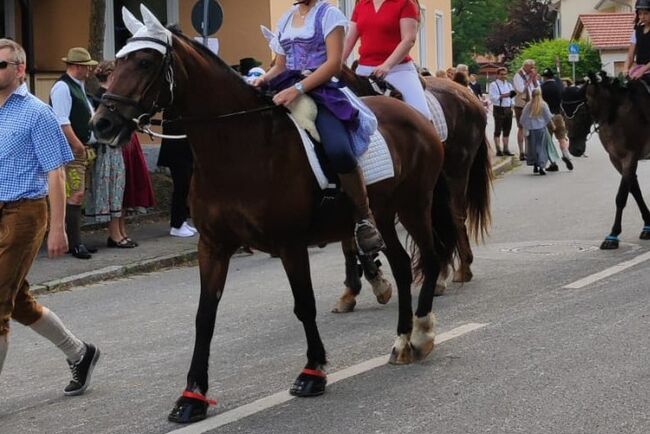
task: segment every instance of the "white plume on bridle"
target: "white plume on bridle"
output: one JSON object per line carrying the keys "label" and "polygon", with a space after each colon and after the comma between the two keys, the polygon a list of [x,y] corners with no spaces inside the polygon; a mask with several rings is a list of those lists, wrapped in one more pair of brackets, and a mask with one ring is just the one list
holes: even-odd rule
{"label": "white plume on bridle", "polygon": [[133,36],[133,38],[151,38],[159,41],[163,44],[159,44],[153,41],[139,40],[130,41],[116,54],[116,58],[122,58],[132,52],[148,48],[155,50],[164,55],[168,52],[166,45],[171,45],[172,41],[172,33],[164,27],[152,12],[145,6],[141,3],[140,10],[143,18],[143,22],[139,21],[126,7],[122,7],[122,15],[124,23]]}

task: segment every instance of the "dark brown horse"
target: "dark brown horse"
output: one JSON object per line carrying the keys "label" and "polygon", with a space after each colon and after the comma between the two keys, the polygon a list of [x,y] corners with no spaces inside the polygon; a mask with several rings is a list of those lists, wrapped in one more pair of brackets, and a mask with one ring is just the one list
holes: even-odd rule
{"label": "dark brown horse", "polygon": [[[343,195],[325,210],[320,208],[321,192],[312,173],[298,133],[284,109],[276,107],[255,89],[246,84],[229,66],[201,45],[173,30],[172,44],[165,44],[165,55],[150,49],[139,49],[117,60],[113,81],[92,121],[96,136],[107,142],[123,142],[135,125],[132,119],[139,118],[143,124],[153,112],[171,105],[179,112],[195,157],[195,165],[191,191],[192,214],[200,233],[199,258],[201,293],[196,319],[196,338],[186,389],[169,416],[173,422],[190,422],[204,418],[207,412],[208,360],[218,304],[222,295],[231,256],[243,244],[279,255],[287,274],[294,298],[294,313],[303,324],[307,340],[307,363],[292,387],[290,393],[300,396],[320,395],[325,389],[326,353],[317,328],[315,300],[310,273],[308,245],[351,239],[353,226],[351,202]],[[371,207],[386,245],[385,251],[397,284],[399,299],[398,336],[390,357],[391,363],[409,363],[427,356],[433,350],[434,340],[432,305],[435,283],[441,268],[450,264],[457,242],[457,233],[451,212],[446,182],[440,175],[445,150],[432,125],[399,100],[373,97],[364,100],[377,116],[380,130],[388,143],[394,163],[395,177],[368,187]],[[415,276],[423,278],[414,316],[411,303],[412,261],[399,241],[394,222],[397,216],[413,239],[418,253],[414,268]],[[147,14],[144,22],[160,35],[160,24]]]}
{"label": "dark brown horse", "polygon": [[[465,87],[450,80],[431,77],[422,77],[427,91],[432,93],[442,105],[448,128],[448,137],[444,144],[445,154],[443,173],[449,184],[454,218],[460,233],[458,257],[460,263],[454,275],[454,281],[465,282],[472,280],[471,265],[473,261],[473,255],[470,243],[470,237],[477,241],[486,234],[490,224],[490,196],[492,176],[489,148],[485,133],[487,119],[484,107],[472,92]],[[346,259],[346,287],[334,310],[338,312],[349,312],[355,307],[355,299],[361,289],[361,282],[358,275],[354,253],[354,242],[343,242],[343,249]],[[357,76],[351,69],[344,66],[340,78],[352,91],[361,96],[374,95],[390,95],[399,98],[387,83],[371,78]],[[390,291],[386,289],[386,282],[382,279],[372,261],[360,257],[364,272],[369,279],[379,302],[384,304],[390,296]],[[444,293],[446,270],[444,270],[435,294]]]}
{"label": "dark brown horse", "polygon": [[581,154],[593,124],[597,124],[597,130],[601,141],[613,165],[621,175],[621,179],[616,197],[616,211],[614,223],[610,233],[601,244],[600,249],[615,249],[619,247],[619,236],[622,231],[622,215],[630,192],[636,201],[644,221],[644,226],[640,234],[640,239],[646,240],[650,239],[650,212],[643,198],[636,174],[638,161],[650,155],[650,96],[645,86],[639,80],[626,83],[602,73],[598,75],[592,74],[588,84],[580,87],[567,89],[564,94],[562,106],[567,118],[568,135],[577,141],[572,153]]}

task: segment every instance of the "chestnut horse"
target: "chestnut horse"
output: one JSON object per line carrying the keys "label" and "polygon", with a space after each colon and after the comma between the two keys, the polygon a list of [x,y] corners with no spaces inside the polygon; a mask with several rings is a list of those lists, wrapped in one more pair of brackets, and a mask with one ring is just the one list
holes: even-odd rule
{"label": "chestnut horse", "polygon": [[639,81],[630,81],[626,83],[608,76],[603,72],[598,75],[591,74],[588,83],[580,87],[567,88],[563,95],[562,108],[567,118],[567,126],[574,147],[571,153],[581,155],[584,151],[584,146],[593,124],[597,124],[597,130],[603,146],[609,155],[610,160],[615,168],[622,175],[615,201],[616,205],[615,219],[610,233],[601,244],[600,249],[615,249],[619,247],[619,236],[622,231],[622,215],[630,192],[636,201],[645,224],[639,236],[643,240],[650,240],[650,212],[644,200],[636,174],[639,160],[650,157],[650,96],[646,87]]}
{"label": "chestnut horse", "polygon": [[[351,238],[353,230],[352,205],[343,194],[325,209],[320,208],[322,193],[311,170],[298,132],[284,109],[273,105],[270,99],[245,83],[237,73],[206,48],[171,28],[171,44],[164,44],[164,55],[152,49],[139,49],[117,60],[113,81],[92,121],[95,134],[104,142],[122,143],[139,121],[141,126],[155,112],[171,105],[176,109],[195,157],[195,163],[190,196],[192,215],[200,234],[198,249],[201,291],[195,326],[196,340],[186,388],[168,417],[175,422],[192,422],[206,417],[209,401],[205,396],[208,389],[208,360],[218,304],[223,292],[231,255],[243,244],[279,255],[289,280],[294,299],[294,313],[303,324],[307,342],[307,363],[290,390],[296,396],[312,396],[324,393],[326,356],[316,323],[316,308],[307,246]],[[395,177],[368,186],[371,208],[386,245],[385,252],[397,284],[399,300],[397,337],[390,356],[391,363],[405,364],[424,358],[433,350],[434,338],[432,307],[435,283],[441,268],[449,266],[457,245],[457,232],[453,220],[445,178],[439,176],[443,164],[444,148],[431,124],[402,102],[390,98],[372,97],[363,100],[378,117],[379,129],[387,141],[394,164]],[[399,241],[395,225],[397,215],[414,242],[415,264]],[[165,31],[152,14],[143,12],[145,26],[157,34]],[[421,278],[422,283],[414,316],[410,288],[414,278]]]}
{"label": "chestnut horse", "polygon": [[[489,156],[489,147],[485,134],[487,120],[484,107],[475,95],[466,88],[450,80],[431,77],[421,77],[426,87],[426,91],[432,93],[442,105],[448,129],[448,137],[444,144],[445,154],[443,173],[449,184],[454,219],[459,229],[459,265],[454,276],[454,281],[465,282],[472,280],[471,265],[473,261],[473,255],[470,243],[470,237],[477,241],[486,234],[491,221],[490,204],[490,194],[492,179],[491,162]],[[335,308],[335,312],[351,312],[356,304],[355,298],[361,290],[361,283],[357,269],[353,242],[343,242],[343,249],[346,260],[346,287]],[[376,95],[380,94],[401,97],[389,84],[377,79],[358,76],[349,68],[344,65],[340,78],[353,92],[360,96]],[[390,296],[390,291],[373,261],[366,257],[359,257],[363,272],[371,283],[378,301],[383,304]],[[436,289],[436,294],[444,293],[445,285],[443,278]],[[443,276],[447,276],[447,271],[443,269]]]}

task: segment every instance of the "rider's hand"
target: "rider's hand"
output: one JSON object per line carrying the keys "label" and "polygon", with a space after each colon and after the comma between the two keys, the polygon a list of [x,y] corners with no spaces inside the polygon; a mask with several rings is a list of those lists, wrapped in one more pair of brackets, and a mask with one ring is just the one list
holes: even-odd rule
{"label": "rider's hand", "polygon": [[378,78],[383,79],[384,79],[389,72],[390,71],[390,67],[389,67],[384,64],[378,66],[373,70],[372,75],[373,75]]}
{"label": "rider's hand", "polygon": [[273,102],[277,105],[282,105],[286,107],[292,103],[295,99],[301,95],[301,93],[295,87],[291,86],[291,87],[287,88],[276,94],[273,98]]}

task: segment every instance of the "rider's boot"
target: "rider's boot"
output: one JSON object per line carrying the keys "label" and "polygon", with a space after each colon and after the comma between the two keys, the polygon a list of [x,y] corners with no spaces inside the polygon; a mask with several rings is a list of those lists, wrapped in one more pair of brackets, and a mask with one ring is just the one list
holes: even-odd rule
{"label": "rider's boot", "polygon": [[342,190],[346,193],[351,200],[355,208],[354,212],[355,226],[354,233],[357,246],[361,254],[369,255],[376,253],[385,248],[383,240],[376,227],[375,221],[370,210],[364,179],[360,167],[357,166],[352,172],[345,174],[339,174]]}

